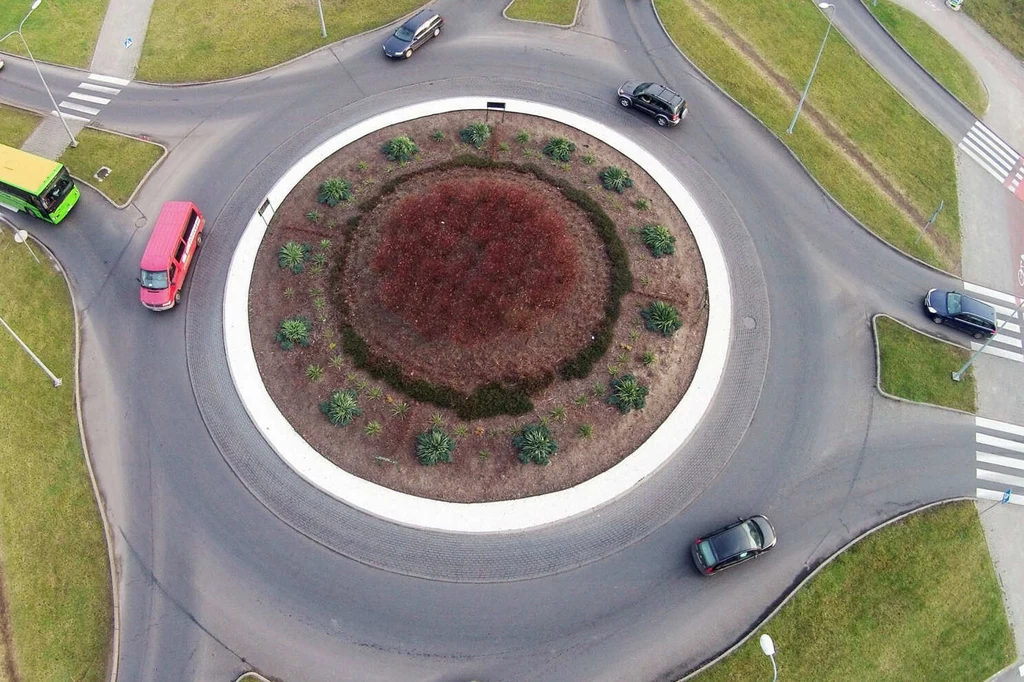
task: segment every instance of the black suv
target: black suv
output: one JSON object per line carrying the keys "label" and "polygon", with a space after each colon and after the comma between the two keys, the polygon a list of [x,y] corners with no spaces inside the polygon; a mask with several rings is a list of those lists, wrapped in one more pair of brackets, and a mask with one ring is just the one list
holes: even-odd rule
{"label": "black suv", "polygon": [[389,57],[396,58],[410,58],[414,50],[430,39],[439,35],[444,23],[443,18],[436,12],[432,10],[423,10],[409,19],[389,37],[383,45],[384,54]]}
{"label": "black suv", "polygon": [[924,307],[934,322],[938,324],[944,323],[973,335],[975,339],[981,339],[996,334],[996,313],[993,307],[976,299],[956,291],[947,291],[939,289],[931,289],[924,298]]}
{"label": "black suv", "polygon": [[696,566],[706,576],[757,557],[774,547],[776,543],[776,533],[768,519],[760,514],[745,519],[741,519],[706,536],[695,540],[691,547],[691,553]]}
{"label": "black suv", "polygon": [[648,82],[628,81],[618,89],[619,102],[624,108],[635,107],[654,117],[660,126],[673,126],[679,123],[687,114],[686,101],[680,95],[663,85]]}

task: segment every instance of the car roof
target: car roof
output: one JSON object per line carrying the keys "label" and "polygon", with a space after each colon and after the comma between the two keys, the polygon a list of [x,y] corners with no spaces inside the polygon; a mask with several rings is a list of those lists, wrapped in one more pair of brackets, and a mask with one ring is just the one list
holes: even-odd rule
{"label": "car roof", "polygon": [[192,202],[184,201],[171,201],[164,204],[159,214],[140,263],[140,269],[150,271],[161,271],[167,269],[169,262],[177,247],[182,231],[183,225],[194,206]]}
{"label": "car roof", "polygon": [[649,87],[644,90],[644,94],[649,94],[660,99],[673,106],[682,102],[683,98],[679,94],[664,86],[653,82]]}
{"label": "car roof", "polygon": [[403,27],[411,29],[415,29],[417,28],[427,21],[439,15],[436,11],[428,9],[424,9],[412,17],[403,24]]}
{"label": "car roof", "polygon": [[961,309],[965,312],[980,316],[990,320],[995,320],[995,309],[991,306],[979,300],[961,293]]}
{"label": "car roof", "polygon": [[760,531],[760,526],[755,525],[753,518],[747,520],[730,528],[725,529],[707,539],[711,544],[715,554],[721,561],[744,552],[756,550],[761,548],[761,544],[752,532],[755,528]]}

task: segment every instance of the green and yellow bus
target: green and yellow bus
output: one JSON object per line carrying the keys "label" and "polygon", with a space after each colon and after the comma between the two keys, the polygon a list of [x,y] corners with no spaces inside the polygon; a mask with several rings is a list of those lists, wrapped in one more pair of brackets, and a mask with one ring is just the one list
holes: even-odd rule
{"label": "green and yellow bus", "polygon": [[0,144],[0,205],[15,211],[23,210],[46,221],[56,224],[62,220],[79,199],[80,192],[64,165],[20,150]]}

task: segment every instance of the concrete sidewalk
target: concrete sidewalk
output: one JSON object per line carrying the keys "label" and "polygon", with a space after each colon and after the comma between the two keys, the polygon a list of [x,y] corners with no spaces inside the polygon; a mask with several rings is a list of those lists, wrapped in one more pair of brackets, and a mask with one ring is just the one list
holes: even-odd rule
{"label": "concrete sidewalk", "polygon": [[135,76],[154,0],[110,0],[99,35],[90,68],[91,72],[131,80]]}

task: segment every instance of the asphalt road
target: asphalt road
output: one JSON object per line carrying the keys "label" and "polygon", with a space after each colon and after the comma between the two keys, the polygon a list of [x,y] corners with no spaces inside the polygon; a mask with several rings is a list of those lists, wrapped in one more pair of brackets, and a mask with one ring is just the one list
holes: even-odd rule
{"label": "asphalt road", "polygon": [[[858,226],[824,196],[782,146],[679,56],[658,26],[648,3],[588,0],[573,31],[504,22],[500,2],[440,1],[435,5],[448,19],[445,34],[406,62],[385,62],[380,54],[381,30],[266,72],[227,83],[171,88],[131,84],[101,112],[99,124],[161,140],[173,151],[127,211],[115,212],[91,191],[59,229],[19,220],[56,251],[72,277],[84,324],[83,401],[89,444],[116,533],[122,588],[121,680],[226,680],[250,665],[285,680],[670,680],[729,645],[816,563],[861,531],[932,499],[973,493],[973,420],[953,413],[889,401],[875,392],[870,316],[883,311],[925,327],[919,301],[925,289],[953,282],[901,256]],[[328,501],[284,469],[244,418],[227,378],[218,329],[220,290],[234,240],[264,192],[294,160],[342,127],[398,104],[466,93],[527,98],[575,110],[625,131],[669,166],[697,198],[720,234],[736,291],[737,323],[724,383],[701,429],[664,469],[624,498],[583,517],[537,531],[479,537],[411,532]],[[184,310],[156,316],[138,306],[135,276],[149,224],[163,200],[188,197],[202,206],[210,221]],[[707,581],[689,565],[685,543],[739,514],[768,513],[780,533],[779,548],[752,565]],[[692,114],[678,129],[663,131],[614,103],[614,87],[634,75],[663,80],[687,96]],[[31,67],[11,60],[0,79],[0,97],[48,111],[31,79]],[[81,77],[67,69],[46,69],[54,94],[72,89]],[[738,324],[744,316],[756,320],[752,331]]]}

